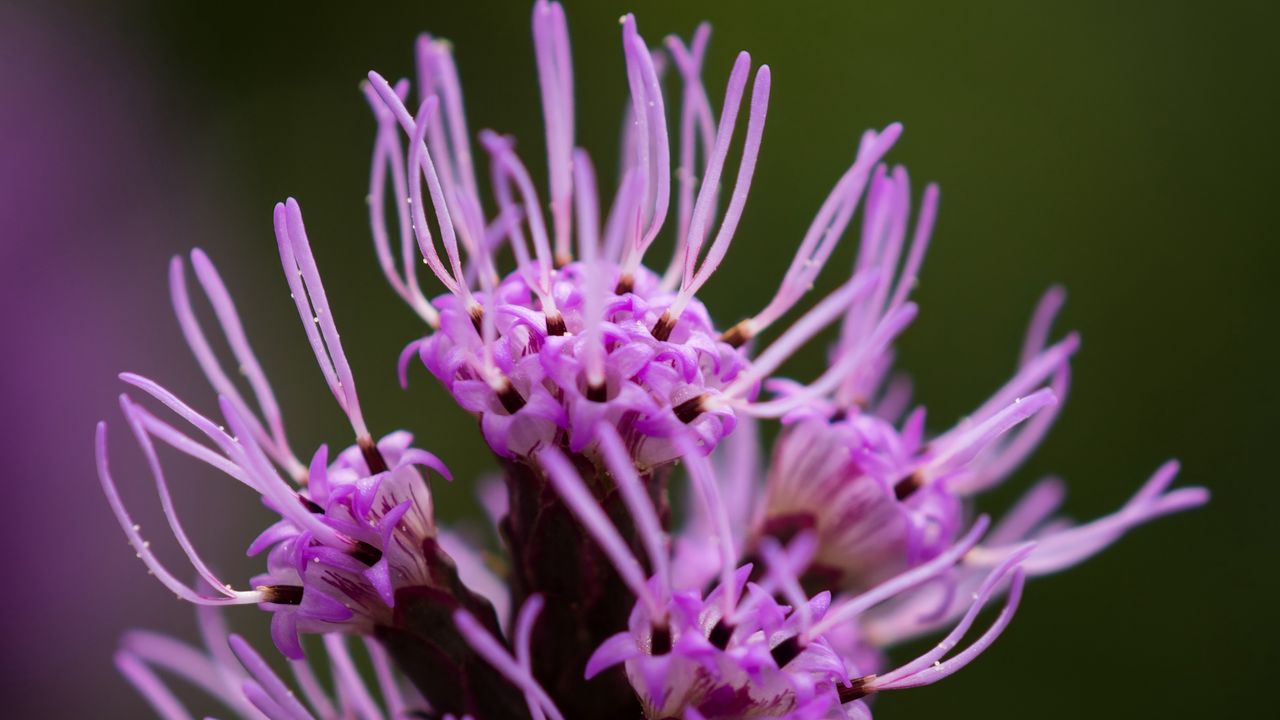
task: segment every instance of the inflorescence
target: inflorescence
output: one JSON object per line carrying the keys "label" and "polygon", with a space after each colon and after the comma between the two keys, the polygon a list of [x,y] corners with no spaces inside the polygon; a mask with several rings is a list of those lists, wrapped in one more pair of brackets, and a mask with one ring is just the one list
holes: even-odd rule
{"label": "inflorescence", "polygon": [[[992,644],[1014,616],[1027,578],[1067,568],[1098,552],[1138,524],[1206,502],[1203,488],[1170,489],[1178,466],[1165,464],[1116,513],[1079,525],[1055,515],[1064,493],[1060,480],[1044,479],[996,523],[973,513],[972,498],[1013,474],[1050,429],[1067,391],[1078,336],[1051,337],[1064,292],[1051,288],[1035,310],[1012,378],[956,426],[930,433],[905,376],[893,371],[894,341],[918,313],[910,299],[934,226],[939,190],[927,186],[914,214],[908,173],[883,161],[903,130],[897,124],[863,133],[851,164],[820,207],[775,292],[756,315],[722,326],[698,298],[737,234],[760,151],[772,86],[769,68],[739,53],[718,106],[701,80],[710,28],[651,48],[629,15],[621,20],[628,97],[618,186],[603,195],[588,151],[576,145],[573,76],[566,19],[559,3],[537,0],[532,31],[549,161],[544,199],[508,136],[482,130],[477,142],[490,170],[483,198],[451,45],[426,35],[417,44],[417,88],[371,73],[362,88],[377,123],[368,201],[376,257],[391,286],[426,326],[399,358],[401,381],[420,362],[476,420],[505,478],[483,492],[505,550],[502,560],[437,523],[430,479],[451,477],[445,465],[401,430],[375,440],[368,429],[297,201],[275,206],[278,254],[305,333],[334,399],[350,421],[355,444],[331,455],[323,444],[304,461],[287,438],[282,413],[222,279],[203,251],[191,251],[191,267],[239,371],[228,373],[198,319],[183,257],[170,266],[171,298],[185,339],[219,397],[218,420],[195,409],[148,377],[120,376],[151,402],[119,398],[125,421],[151,469],[169,529],[195,570],[191,584],[159,561],[126,510],[108,467],[106,423],[97,428],[98,472],[109,503],[138,556],[169,591],[199,606],[204,650],[147,631],[126,634],[116,664],[163,718],[191,717],[156,671],[189,680],[242,718],[332,718],[865,718],[872,695],[934,683],[962,668]],[[250,555],[266,554],[265,570],[239,589],[215,574],[184,530],[159,459],[163,444],[249,486],[279,518],[248,545]],[[246,603],[270,612],[273,642],[289,662],[297,692],[244,640],[229,633],[217,608]],[[860,210],[860,240],[853,272],[837,289],[793,317]],[[824,373],[802,382],[777,376],[786,360],[832,325],[838,330]],[[930,633],[944,635],[929,651],[900,665],[888,662],[887,649]],[[332,691],[317,675],[300,637],[322,635]],[[674,239],[670,260],[651,266],[654,242],[665,232]],[[963,645],[984,607],[1001,602],[989,627]],[[429,298],[419,281],[419,258],[445,291]],[[670,496],[675,483],[687,497],[687,517],[674,521]],[[673,69],[681,91],[669,110],[662,76]],[[372,677],[361,672],[348,637],[359,635]],[[762,420],[781,424],[772,446],[759,438]]]}

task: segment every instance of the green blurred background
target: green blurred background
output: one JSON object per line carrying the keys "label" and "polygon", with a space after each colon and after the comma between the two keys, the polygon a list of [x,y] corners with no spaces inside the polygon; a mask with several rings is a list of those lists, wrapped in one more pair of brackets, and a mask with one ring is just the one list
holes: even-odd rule
{"label": "green blurred background", "polygon": [[[881,698],[877,717],[1096,718],[1248,717],[1266,706],[1265,678],[1276,666],[1274,476],[1270,455],[1277,390],[1273,371],[1276,247],[1273,230],[1278,4],[1258,2],[572,2],[567,4],[576,67],[579,139],[611,176],[625,90],[617,18],[632,9],[651,45],[672,31],[687,36],[702,18],[714,25],[707,75],[715,104],[734,53],[743,48],[774,69],[774,89],[765,144],[745,217],[728,261],[702,295],[724,325],[763,303],[822,198],[846,165],[862,129],[902,120],[907,131],[889,158],[943,188],[940,219],[918,293],[923,314],[901,343],[900,364],[911,372],[937,430],[978,404],[1010,373],[1031,307],[1047,285],[1063,283],[1070,297],[1059,328],[1078,328],[1085,339],[1065,412],[1035,459],[981,507],[999,511],[1043,473],[1060,473],[1070,484],[1068,511],[1082,519],[1111,511],[1168,456],[1183,460],[1182,483],[1206,484],[1215,493],[1210,507],[1141,528],[1103,556],[1066,573],[1034,582],[1010,631],[972,667],[939,686]],[[145,329],[163,349],[132,368],[166,379],[192,377],[162,293],[167,254],[200,244],[218,261],[280,395],[297,446],[345,442],[341,417],[323,388],[281,281],[270,225],[270,204],[290,194],[300,200],[374,431],[408,426],[465,480],[493,469],[474,426],[418,367],[407,393],[397,388],[395,354],[420,328],[381,280],[369,241],[364,203],[373,125],[356,85],[370,68],[395,77],[411,73],[413,38],[424,29],[455,42],[471,126],[515,133],[535,178],[542,178],[541,131],[526,2],[354,4],[131,2],[44,10],[71,33],[129,55],[133,82],[147,84],[148,132],[159,144],[144,175],[177,204],[202,208],[190,216],[138,223],[133,231],[160,249],[132,271],[155,292]],[[93,697],[54,699],[57,715],[99,707],[105,693],[124,718],[140,708],[97,650],[49,673],[92,679]],[[126,627],[155,623],[146,595],[165,596],[132,562],[122,570],[134,608],[97,621],[96,649]],[[206,519],[201,545],[233,559],[257,529],[262,514]],[[439,513],[450,520],[477,512],[465,482],[438,490]],[[847,239],[824,279],[831,285],[851,262],[855,242]],[[786,369],[808,377],[822,365],[813,349]],[[96,494],[87,464],[65,487]],[[114,393],[103,388],[83,401],[108,414]],[[244,494],[217,507],[243,507]],[[261,620],[247,609],[241,626]]]}

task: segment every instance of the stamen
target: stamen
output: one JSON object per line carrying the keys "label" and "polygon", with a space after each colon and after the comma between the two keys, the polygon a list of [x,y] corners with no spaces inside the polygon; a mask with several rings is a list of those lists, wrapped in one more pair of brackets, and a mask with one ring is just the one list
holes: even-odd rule
{"label": "stamen", "polygon": [[686,425],[690,423],[703,413],[705,408],[706,395],[697,395],[682,402],[673,408],[673,412],[677,419]]}
{"label": "stamen", "polygon": [[[412,225],[420,251],[431,270],[448,290],[469,303],[472,297],[461,266],[457,237],[440,178],[425,140],[430,118],[438,101],[435,95],[427,97],[420,106],[418,117],[411,116],[400,97],[385,79],[375,72],[369,72],[369,79],[375,91],[396,117],[405,133],[410,136],[409,164],[409,203],[411,207]],[[438,255],[426,218],[421,182],[423,175],[426,176],[429,196],[440,228],[441,238],[450,266],[447,270]]]}
{"label": "stamen", "polygon": [[634,16],[629,14],[623,18],[623,33],[624,55],[631,96],[631,108],[635,118],[636,136],[636,160],[641,171],[645,186],[642,216],[648,216],[647,227],[635,240],[635,245],[625,248],[621,264],[624,272],[631,273],[638,265],[661,228],[668,210],[670,195],[670,150],[663,96],[651,53],[638,32]]}
{"label": "stamen", "polygon": [[624,273],[620,276],[615,288],[615,294],[621,295],[632,292],[634,289],[634,277],[628,273]]}
{"label": "stamen", "polygon": [[[105,422],[98,422],[95,439],[95,455],[100,482],[109,504],[128,540],[137,555],[157,578],[180,598],[199,605],[250,604],[260,602],[261,594],[254,591],[235,591],[219,581],[213,587],[225,597],[209,597],[182,583],[158,560],[150,549],[150,544],[142,538],[139,527],[127,512],[114,481],[110,474],[107,455],[107,427]],[[189,556],[193,563],[199,562],[198,557]]]}
{"label": "stamen", "polygon": [[567,329],[563,315],[557,310],[553,310],[546,313],[546,328],[548,335],[555,336],[562,336],[567,333]]}
{"label": "stamen", "polygon": [[871,683],[877,679],[877,675],[871,674],[852,680],[849,686],[838,686],[837,691],[839,702],[844,704],[858,700],[875,692],[875,688],[869,687]]}
{"label": "stamen", "polygon": [[235,402],[250,421],[252,429],[273,459],[295,477],[306,470],[293,453],[287,439],[280,410],[269,383],[250,345],[231,297],[212,263],[202,251],[195,249],[190,253],[194,270],[243,374],[252,388],[266,426],[251,411],[235,384],[224,371],[201,328],[193,309],[187,288],[185,268],[180,255],[171,260],[169,276],[171,300],[185,338],[196,359],[215,390]]}
{"label": "stamen", "polygon": [[775,371],[797,350],[819,332],[837,319],[856,301],[875,285],[878,277],[874,274],[858,274],[818,303],[774,341],[766,350],[756,357],[752,364],[724,389],[722,396],[726,398],[735,398],[747,394],[756,384]]}
{"label": "stamen", "polygon": [[676,319],[672,315],[669,308],[659,318],[656,322],[652,330],[653,337],[658,340],[664,342],[668,340],[673,329],[676,323]]}
{"label": "stamen", "polygon": [[[393,290],[432,328],[439,328],[439,313],[423,294],[418,283],[416,269],[417,251],[411,227],[411,215],[406,200],[409,196],[406,173],[395,118],[369,82],[363,82],[360,87],[374,114],[378,127],[370,172],[368,201],[371,232],[379,265]],[[397,269],[392,253],[386,217],[387,190],[386,175],[391,177],[392,195],[400,238],[401,262],[404,270]]]}
{"label": "stamen", "polygon": [[770,650],[770,654],[778,668],[783,668],[800,654],[804,649],[799,636],[791,636]]}
{"label": "stamen", "polygon": [[495,390],[501,404],[508,413],[513,415],[519,411],[525,406],[526,402],[508,379],[503,378],[501,386]]}
{"label": "stamen", "polygon": [[352,549],[350,553],[352,557],[366,565],[371,567],[377,564],[382,558],[383,554],[381,550],[364,541],[355,541]]}
{"label": "stamen", "polygon": [[[966,613],[953,630],[932,649],[896,670],[880,675],[874,682],[873,691],[913,688],[932,684],[952,674],[965,666],[994,643],[1011,621],[1019,605],[1026,574],[1018,565],[1034,547],[1026,544],[986,577]],[[1000,583],[1011,570],[1013,575],[1005,605],[989,629],[968,647],[945,661],[941,659],[954,648],[967,632]]]}
{"label": "stamen", "polygon": [[433,38],[425,33],[418,40],[418,62],[420,101],[433,94],[440,96],[449,132],[449,141],[445,149],[463,193],[470,198],[479,198],[470,148],[470,133],[467,128],[461,88],[450,42]]}
{"label": "stamen", "polygon": [[975,522],[967,534],[936,558],[881,583],[870,590],[830,608],[823,618],[814,624],[806,634],[810,638],[819,636],[836,626],[854,619],[867,610],[889,599],[926,582],[951,568],[970,550],[974,547],[989,525],[989,518],[982,514]]}
{"label": "stamen", "polygon": [[358,436],[369,435],[362,416],[353,375],[342,347],[339,335],[307,237],[300,209],[296,201],[290,197],[287,202],[276,204],[274,222],[281,262],[302,323],[317,360],[335,398],[349,419]]}
{"label": "stamen", "polygon": [[[761,143],[768,106],[771,83],[771,72],[768,65],[762,65],[757,71],[753,82],[746,135],[733,191],[715,238],[703,259],[697,263],[703,243],[702,236],[707,219],[704,212],[700,223],[697,209],[692,222],[690,242],[687,248],[684,277],[680,291],[671,307],[672,315],[678,318],[694,295],[706,283],[722,261],[734,236],[748,196]],[[729,138],[725,138],[725,147],[721,147],[718,136],[716,152],[722,165]],[[736,116],[737,104],[735,100],[733,112],[721,118]],[[736,91],[740,98],[742,86],[737,86]],[[731,135],[732,121],[728,129]],[[716,182],[719,175],[717,167]],[[699,205],[703,199],[700,194]]]}
{"label": "stamen", "polygon": [[655,624],[651,631],[651,640],[650,653],[655,656],[665,655],[671,651],[672,647],[672,636],[669,626],[665,624]]}
{"label": "stamen", "polygon": [[548,159],[551,211],[555,237],[554,256],[557,267],[561,267],[571,262],[571,206],[573,194],[572,152],[574,143],[573,81],[567,30],[563,11],[558,3],[548,3],[543,0],[536,4],[533,13],[533,31],[536,63],[541,93]]}
{"label": "stamen", "polygon": [[676,246],[661,283],[662,289],[668,291],[674,288],[679,279],[680,262],[684,255],[694,203],[694,188],[697,178],[694,163],[698,139],[701,143],[704,171],[715,137],[715,123],[707,94],[701,80],[701,71],[710,34],[710,25],[704,22],[697,27],[688,48],[677,36],[667,36],[666,44],[683,82],[680,125],[680,156],[677,174],[679,181],[679,194],[677,200]]}
{"label": "stamen", "polygon": [[530,288],[537,294],[545,309],[553,310],[555,306],[551,285],[551,274],[554,263],[538,196],[528,172],[514,150],[514,141],[487,130],[480,133],[481,142],[491,156],[494,190],[502,205],[511,204],[508,186],[513,184],[520,196],[533,244],[535,264],[530,262],[527,250],[523,246],[523,234],[511,233],[513,251],[517,253],[521,272]]}
{"label": "stamen", "polygon": [[725,650],[732,637],[735,628],[726,622],[724,618],[720,618],[709,633],[708,640],[713,646],[720,650]]}
{"label": "stamen", "polygon": [[367,436],[362,436],[357,438],[357,445],[359,449],[371,475],[376,475],[380,473],[387,472],[389,468],[383,455],[371,437]]}
{"label": "stamen", "polygon": [[735,348],[739,348],[751,339],[756,333],[752,320],[748,318],[739,322],[721,334],[720,340]]}
{"label": "stamen", "polygon": [[263,595],[261,602],[273,604],[292,605],[300,605],[302,601],[304,590],[303,586],[283,585],[265,585],[254,588]]}
{"label": "stamen", "polygon": [[582,317],[586,340],[583,350],[583,364],[588,384],[588,398],[601,403],[605,398],[606,380],[606,350],[603,337],[603,327],[608,265],[600,261],[598,202],[596,195],[596,177],[590,157],[585,150],[579,149],[574,152],[575,200],[577,215],[579,255],[586,270]]}
{"label": "stamen", "polygon": [[314,514],[324,514],[325,511],[323,507],[304,495],[298,494],[297,497],[300,503],[310,512]]}
{"label": "stamen", "polygon": [[251,434],[247,432],[243,419],[232,405],[223,398],[219,398],[220,408],[236,438],[224,448],[230,457],[248,472],[255,479],[257,488],[281,515],[306,530],[311,532],[315,539],[334,548],[344,549],[351,543],[348,539],[332,527],[296,504],[293,499],[295,492],[274,470]]}
{"label": "stamen", "polygon": [[750,322],[747,328],[749,337],[769,326],[786,313],[808,292],[845,232],[859,204],[873,167],[892,147],[901,133],[901,124],[891,124],[882,132],[868,131],[863,135],[854,163],[841,177],[820,207],[795,254],[773,299]]}
{"label": "stamen", "polygon": [[896,483],[894,486],[894,494],[896,499],[901,502],[906,500],[927,483],[919,472],[914,472]]}

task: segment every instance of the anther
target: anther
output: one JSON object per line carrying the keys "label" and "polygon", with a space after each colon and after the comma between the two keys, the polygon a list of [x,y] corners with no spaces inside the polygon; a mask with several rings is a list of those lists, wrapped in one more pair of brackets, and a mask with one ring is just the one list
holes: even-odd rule
{"label": "anther", "polygon": [[324,508],[312,500],[298,493],[297,497],[301,504],[310,512],[314,514],[324,514]]}
{"label": "anther", "polygon": [[659,341],[667,341],[678,319],[673,318],[669,310],[665,310],[652,329],[652,336]]}
{"label": "anther", "polygon": [[383,555],[382,551],[367,542],[361,541],[355,541],[352,549],[350,553],[352,557],[366,565],[371,567],[376,564],[381,560]]}
{"label": "anther", "polygon": [[754,334],[750,319],[744,319],[721,334],[720,340],[735,348],[739,348],[752,338]]}
{"label": "anther", "polygon": [[877,675],[871,674],[853,680],[849,687],[841,686],[837,687],[838,698],[841,704],[855,701],[867,696],[874,692],[874,689],[868,689],[867,686],[876,679]]}
{"label": "anther", "polygon": [[729,625],[721,618],[712,629],[708,637],[709,642],[715,647],[722,651],[726,649],[735,629]]}
{"label": "anther", "polygon": [[371,474],[376,474],[388,471],[389,468],[384,458],[371,437],[365,436],[357,438],[357,445],[359,448]]}
{"label": "anther", "polygon": [[468,314],[477,333],[483,334],[482,326],[484,315],[484,308],[479,304],[477,303],[472,305],[468,309]]}
{"label": "anther", "polygon": [[548,335],[558,336],[562,336],[566,334],[567,330],[563,315],[557,310],[546,315],[546,328]]}
{"label": "anther", "polygon": [[290,585],[271,585],[269,586],[260,586],[256,588],[263,596],[262,602],[266,603],[288,605],[300,605],[303,597],[303,587]]}
{"label": "anther", "polygon": [[656,656],[659,655],[664,655],[670,652],[672,648],[672,636],[669,628],[665,624],[659,627],[653,627],[651,635],[651,654]]}
{"label": "anther", "polygon": [[629,273],[624,273],[620,276],[614,291],[616,295],[621,295],[632,292],[634,288],[634,277]]}
{"label": "anther", "polygon": [[697,395],[675,406],[673,410],[675,417],[685,424],[689,424],[701,414],[704,410],[703,403],[705,399],[706,395]]}
{"label": "anther", "polygon": [[894,492],[895,496],[898,501],[904,501],[926,484],[924,479],[918,472],[912,474],[896,483],[894,487]]}
{"label": "anther", "polygon": [[797,657],[804,649],[798,636],[791,636],[770,650],[770,653],[778,668],[782,668]]}
{"label": "anther", "polygon": [[509,414],[514,414],[523,408],[527,402],[524,399],[509,381],[504,379],[503,386],[497,390],[497,395],[500,402]]}

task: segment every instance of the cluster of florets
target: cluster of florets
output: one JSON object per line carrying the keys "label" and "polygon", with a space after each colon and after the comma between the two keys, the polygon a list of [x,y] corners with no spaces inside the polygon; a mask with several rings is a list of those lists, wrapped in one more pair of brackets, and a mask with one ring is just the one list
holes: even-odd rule
{"label": "cluster of florets", "polygon": [[[575,145],[572,72],[565,15],[558,3],[537,0],[532,24],[548,151],[548,202],[544,205],[510,138],[483,131],[496,211],[483,209],[452,48],[425,35],[418,45],[418,111],[408,108],[410,85],[373,74],[363,88],[378,123],[368,201],[375,251],[390,284],[428,328],[400,354],[402,384],[415,358],[474,416],[505,474],[481,493],[507,551],[503,560],[437,527],[426,469],[450,477],[442,463],[400,431],[375,442],[367,427],[296,201],[276,206],[275,231],[285,276],[322,374],[355,433],[356,442],[331,460],[323,445],[305,466],[290,447],[276,402],[219,275],[199,250],[191,262],[255,401],[252,407],[213,352],[192,307],[181,258],[170,268],[173,301],[183,333],[218,395],[225,429],[145,377],[121,376],[185,420],[209,442],[198,442],[124,396],[121,407],[153,471],[167,522],[203,582],[184,584],[158,562],[125,509],[107,467],[105,424],[98,431],[98,470],[110,503],[139,557],[178,596],[201,605],[256,604],[271,612],[274,642],[292,661],[300,697],[239,637],[229,637],[208,608],[201,611],[209,655],[156,636],[129,635],[116,663],[162,715],[187,716],[153,671],[159,668],[194,681],[246,718],[380,717],[382,709],[352,661],[344,635],[364,635],[382,704],[392,716],[498,718],[637,717],[685,720],[867,718],[869,695],[935,683],[975,660],[1009,625],[1027,577],[1060,570],[1091,556],[1140,523],[1206,502],[1203,488],[1169,490],[1178,466],[1166,463],[1120,511],[1081,526],[1054,516],[1064,494],[1058,480],[1044,480],[996,524],[972,512],[971,497],[1005,480],[1040,442],[1062,407],[1079,338],[1048,339],[1064,293],[1053,288],[1034,312],[1013,378],[954,428],[932,435],[904,377],[893,373],[893,343],[918,313],[910,299],[935,222],[938,188],[927,187],[912,225],[912,190],[905,170],[881,162],[902,133],[898,124],[863,134],[851,163],[818,210],[772,299],[757,313],[722,330],[697,298],[737,233],[760,149],[771,86],[770,70],[738,54],[717,113],[700,78],[710,31],[650,49],[629,15],[621,22],[629,97],[619,184],[605,217],[590,155]],[[173,507],[155,439],[253,488],[281,519],[251,543],[250,554],[266,553],[267,570],[242,591],[222,582],[194,550]],[[757,350],[754,340],[800,305],[860,209],[863,217],[857,259],[848,279]],[[840,325],[825,372],[803,384],[775,376],[785,361],[824,329]],[[322,692],[298,635],[323,635],[337,697]],[[675,169],[660,74],[673,66],[682,85]],[[674,253],[664,272],[650,271],[642,262],[674,206]],[[722,207],[721,179],[749,84],[747,120],[736,178]],[[943,630],[941,642],[896,668],[886,654],[896,643]],[[687,477],[687,518],[673,524],[669,492],[677,462]],[[447,292],[429,300],[415,272],[420,257]],[[982,609],[1004,599],[989,628],[961,648]],[[766,454],[756,424],[778,418],[781,432]],[[503,274],[497,258],[509,248],[516,267]]]}
{"label": "cluster of florets", "polygon": [[[431,584],[426,545],[437,537],[431,498],[422,469],[431,468],[448,478],[447,468],[432,454],[411,446],[413,436],[401,430],[375,443],[365,427],[354,384],[334,326],[295,202],[277,207],[277,226],[280,252],[298,307],[336,399],[350,418],[358,440],[329,463],[327,447],[321,446],[306,468],[290,447],[274,395],[248,342],[231,299],[213,264],[198,249],[191,254],[196,274],[239,364],[251,384],[261,416],[256,415],[223,370],[197,319],[187,287],[185,263],[175,257],[170,275],[174,307],[191,348],[217,391],[226,427],[198,413],[152,380],[127,373],[121,378],[161,402],[214,445],[200,443],[123,395],[120,405],[149,463],[160,492],[166,518],[201,579],[215,591],[212,596],[183,583],[159,563],[122,504],[107,465],[106,425],[99,424],[98,451],[100,478],[122,527],[147,567],[182,598],[208,605],[257,603],[273,613],[272,634],[279,649],[291,658],[303,657],[298,633],[367,632],[389,621],[397,588]],[[267,572],[251,579],[252,589],[239,591],[217,579],[186,537],[172,502],[154,441],[159,440],[254,489],[281,519],[266,529],[247,549],[251,556],[267,551]]]}
{"label": "cluster of florets", "polygon": [[[668,463],[677,457],[671,438],[690,427],[711,448],[733,429],[734,415],[728,407],[704,413],[704,401],[720,394],[744,370],[747,361],[739,351],[720,339],[702,305],[694,301],[664,337],[657,337],[655,328],[676,296],[659,288],[659,277],[641,267],[624,291],[607,293],[597,319],[589,317],[584,290],[593,275],[608,270],[575,262],[555,271],[552,286],[558,314],[547,318],[521,273],[510,275],[489,294],[476,293],[477,301],[494,312],[494,337],[486,342],[475,319],[455,296],[439,297],[440,329],[417,344],[417,353],[430,372],[445,385],[463,408],[478,415],[487,443],[503,458],[527,457],[541,446],[560,445],[577,454],[591,450],[597,425],[608,422],[626,439],[638,467],[647,468]],[[494,387],[469,360],[491,351],[494,366],[503,378]],[[586,362],[591,342],[602,344],[601,372],[593,379]],[[620,282],[616,275],[600,279],[613,289]]]}

